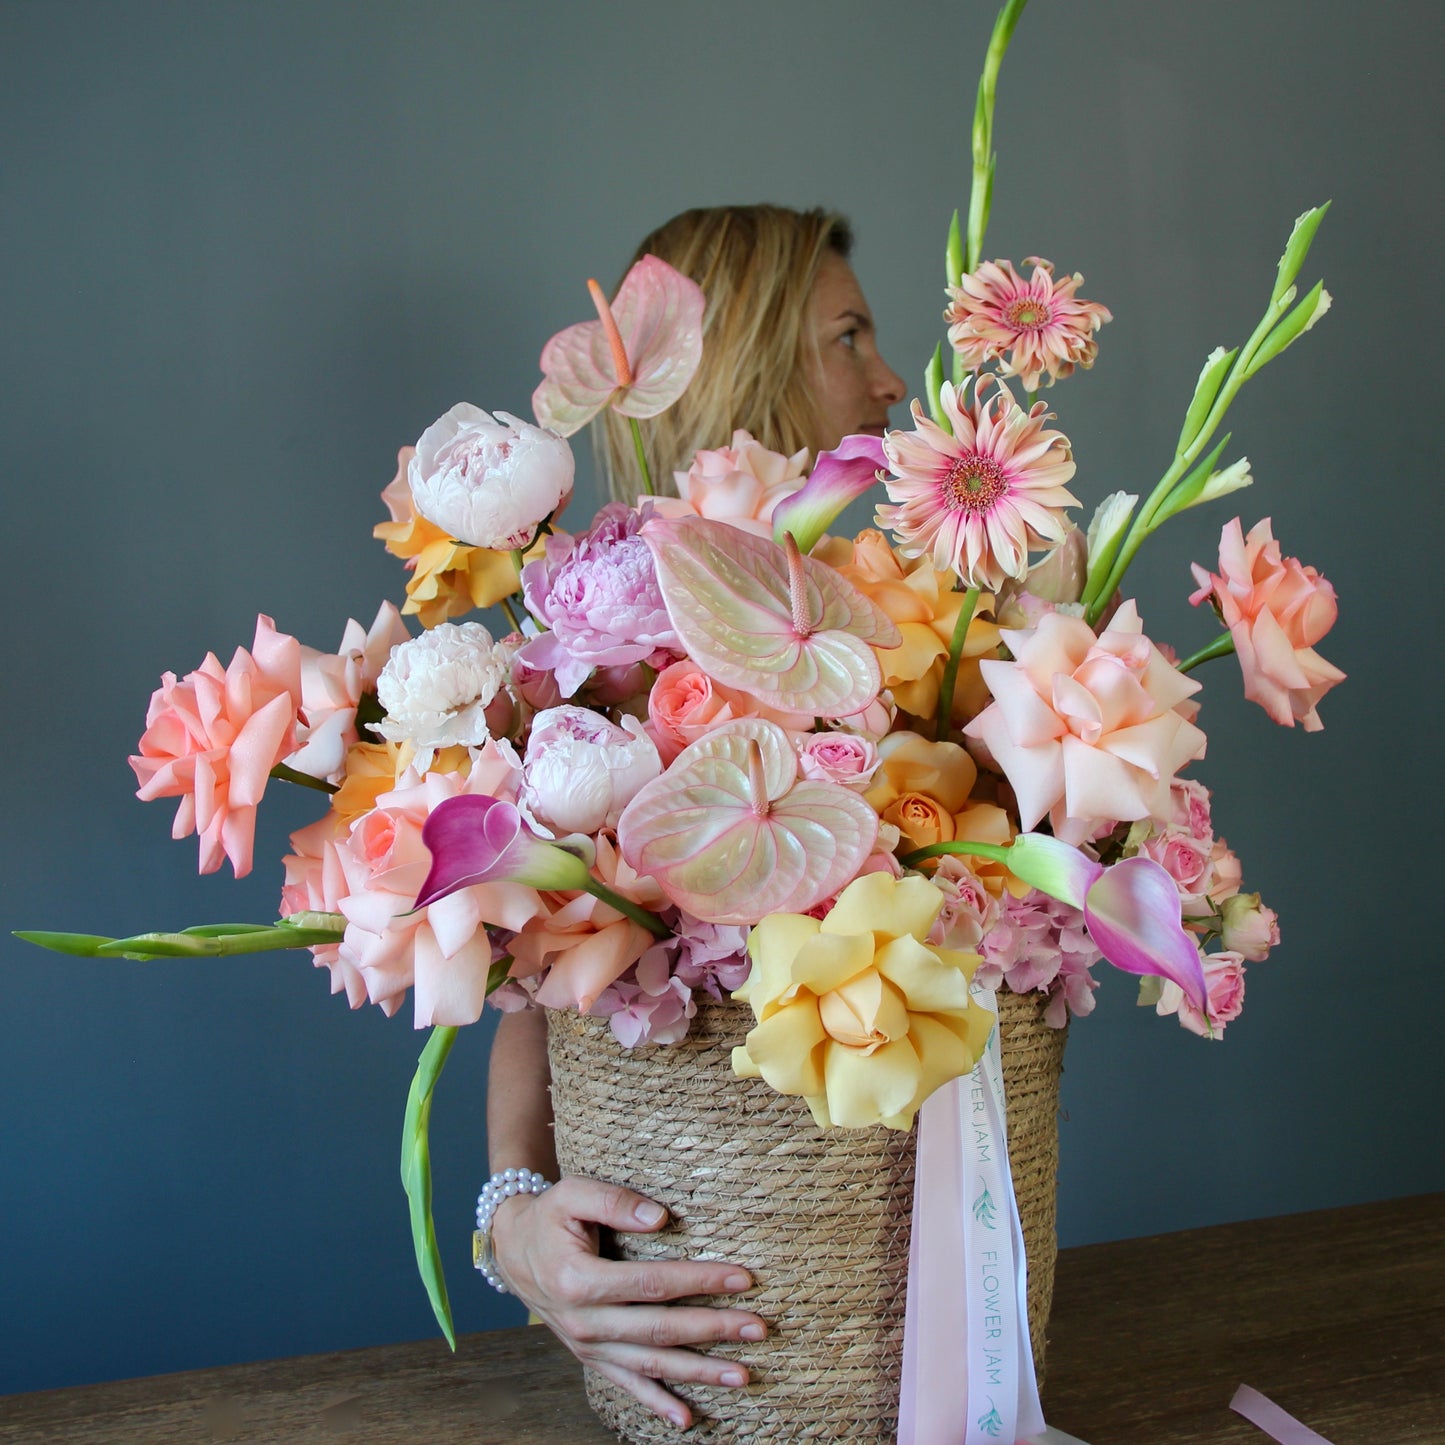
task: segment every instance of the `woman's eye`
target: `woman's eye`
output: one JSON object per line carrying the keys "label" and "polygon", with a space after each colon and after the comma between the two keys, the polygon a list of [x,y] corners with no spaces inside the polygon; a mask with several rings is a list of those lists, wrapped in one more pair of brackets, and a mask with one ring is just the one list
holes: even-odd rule
{"label": "woman's eye", "polygon": [[856,327],[842,334],[838,339],[841,343],[850,349],[856,349],[858,330]]}

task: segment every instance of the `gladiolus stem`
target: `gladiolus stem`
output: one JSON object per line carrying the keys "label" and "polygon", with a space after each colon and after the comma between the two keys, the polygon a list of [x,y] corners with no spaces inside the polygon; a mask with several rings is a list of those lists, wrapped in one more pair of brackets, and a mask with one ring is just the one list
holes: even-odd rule
{"label": "gladiolus stem", "polygon": [[1236,651],[1232,633],[1226,631],[1209,644],[1184,660],[1176,664],[1177,670],[1185,675],[1201,664],[1214,658],[1228,655]]}
{"label": "gladiolus stem", "polygon": [[644,491],[648,495],[655,495],[655,491],[638,420],[634,418],[628,418]]}
{"label": "gladiolus stem", "polygon": [[335,794],[338,790],[338,786],[291,768],[283,763],[278,763],[269,771],[269,777],[306,787],[329,794]]}
{"label": "gladiolus stem", "polygon": [[948,855],[975,856],[984,857],[996,862],[1007,863],[1011,845],[996,845],[978,842],[954,840],[926,846],[904,856],[900,861],[904,867],[917,867],[922,861]]}
{"label": "gladiolus stem", "polygon": [[583,887],[592,895],[645,928],[660,940],[670,936],[670,929],[655,915],[620,895],[595,878],[591,878]]}
{"label": "gladiolus stem", "polygon": [[966,592],[952,636],[939,695],[936,739],[941,742],[948,741],[952,725],[953,702],[963,649],[979,596],[979,588],[971,588]]}
{"label": "gladiolus stem", "polygon": [[972,177],[968,213],[964,271],[973,272],[982,260],[982,247],[989,216],[996,158],[992,146],[992,132],[998,74],[1012,35],[1027,0],[1007,0],[996,20],[979,85],[972,135]]}

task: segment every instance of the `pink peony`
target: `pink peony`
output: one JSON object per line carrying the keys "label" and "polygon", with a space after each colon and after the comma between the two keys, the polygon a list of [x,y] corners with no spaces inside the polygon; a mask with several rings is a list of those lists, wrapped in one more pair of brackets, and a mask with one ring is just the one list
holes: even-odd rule
{"label": "pink peony", "polygon": [[301,652],[301,747],[287,759],[288,766],[307,775],[335,783],[341,780],[347,751],[360,740],[356,725],[356,711],[364,692],[375,692],[378,679],[393,649],[409,639],[406,627],[395,606],[388,602],[382,604],[368,632],[349,619],[336,654],[324,654],[303,645]]}
{"label": "pink peony", "polygon": [[743,717],[762,717],[775,722],[791,732],[799,732],[812,728],[813,716],[769,708],[756,697],[717,682],[693,662],[685,658],[671,664],[657,675],[649,694],[646,730],[656,745],[666,766],[687,746],[721,724]]}
{"label": "pink peony", "polygon": [[529,546],[540,524],[566,504],[573,487],[574,461],[570,445],[557,434],[498,411],[495,416],[467,403],[458,403],[424,431],[408,464],[407,480],[416,511],[459,542],[469,546],[505,551]]}
{"label": "pink peony", "polygon": [[1205,754],[1205,735],[1175,710],[1200,685],[1169,666],[1143,632],[1134,601],[1124,603],[1105,632],[1097,637],[1082,620],[1055,613],[1045,616],[1036,629],[1001,634],[1014,654],[1014,661],[982,660],[979,667],[995,701],[967,726],[965,734],[983,745],[1016,791],[1022,828],[1029,831],[1048,813],[1055,836],[1074,844],[1089,838],[1101,820],[1165,819],[1172,813],[1171,784],[1180,766]]}
{"label": "pink peony", "polygon": [[991,399],[980,395],[991,376],[976,381],[973,404],[967,405],[949,382],[942,385],[940,402],[953,434],[926,418],[917,400],[913,404],[914,431],[889,431],[883,443],[894,476],[883,480],[891,503],[878,506],[876,522],[894,532],[903,556],[930,556],[935,568],[955,571],[967,586],[996,592],[1007,578],[1023,579],[1028,570],[1028,551],[1064,541],[1068,525],[1062,509],[1078,501],[1064,486],[1076,471],[1066,436],[1044,428],[1049,413],[1042,402],[1026,413],[1001,382]]}
{"label": "pink peony", "polygon": [[763,447],[747,430],[737,429],[729,446],[697,452],[689,470],[674,472],[678,494],[676,498],[659,497],[653,502],[659,516],[673,518],[694,515],[730,524],[764,537],[773,537],[772,516],[774,506],[797,493],[804,484],[809,452],[805,448],[788,457]]}
{"label": "pink peony", "polygon": [[1237,516],[1222,529],[1219,558],[1220,575],[1212,575],[1196,563],[1192,570],[1200,589],[1189,598],[1195,606],[1211,598],[1233,640],[1243,673],[1246,697],[1261,706],[1275,723],[1292,727],[1298,720],[1308,732],[1323,728],[1316,709],[1320,699],[1346,676],[1314,651],[1314,646],[1332,627],[1338,613],[1334,589],[1314,568],[1282,555],[1267,517],[1244,536]]}
{"label": "pink peony", "polygon": [[1155,1012],[1161,1016],[1176,1014],[1182,1026],[1202,1037],[1220,1038],[1226,1024],[1238,1017],[1242,1010],[1244,994],[1244,958],[1237,952],[1228,950],[1204,956],[1203,964],[1208,996],[1208,1018],[1186,998],[1177,984],[1166,980],[1161,984]]}
{"label": "pink peony", "polygon": [[622,811],[640,788],[663,771],[657,749],[634,717],[624,716],[619,727],[599,714],[577,706],[562,706],[539,713],[533,721],[524,759],[524,783],[520,801],[552,834],[595,833],[603,827],[615,829]]}
{"label": "pink peony", "polygon": [[618,502],[602,507],[589,530],[575,537],[556,532],[546,539],[546,554],[523,567],[522,580],[527,607],[547,631],[525,644],[515,656],[525,666],[554,672],[563,698],[574,696],[593,669],[643,662],[660,670],[682,652],[659,588],[652,551],[637,533],[652,514],[647,502],[637,512]]}
{"label": "pink peony", "polygon": [[395,788],[379,797],[375,808],[357,820],[337,852],[347,891],[335,905],[348,921],[340,951],[342,964],[355,969],[365,982],[367,996],[391,1015],[398,1007],[408,987],[415,987],[413,1006],[416,1027],[467,1024],[480,1017],[493,951],[486,924],[517,930],[546,909],[539,893],[516,883],[485,883],[463,888],[419,910],[414,903],[433,865],[421,831],[432,811],[445,799],[465,795],[513,797],[520,778],[517,760],[509,745],[490,742],[473,756],[470,774],[405,772]]}
{"label": "pink peony", "polygon": [[1113,317],[1103,305],[1076,298],[1075,292],[1083,279],[1080,273],[1055,281],[1051,262],[1031,256],[1023,262],[1034,269],[1026,280],[1008,260],[985,262],[948,289],[951,302],[943,316],[949,326],[948,339],[966,369],[974,370],[993,359],[1006,359],[1002,374],[1018,376],[1027,391],[1037,391],[1042,377],[1050,384],[1071,374],[1076,367],[1091,368],[1097,353],[1096,331]]}
{"label": "pink peony", "polygon": [[259,616],[252,651],[239,647],[224,670],[214,654],[208,654],[200,668],[178,681],[173,673],[166,673],[150,702],[139,754],[128,759],[140,785],[136,795],[143,799],[180,797],[171,835],[177,839],[199,832],[201,873],[214,872],[227,857],[239,878],[251,870],[256,811],[272,768],[295,752],[301,689],[301,647],[295,638],[276,632],[270,617]]}

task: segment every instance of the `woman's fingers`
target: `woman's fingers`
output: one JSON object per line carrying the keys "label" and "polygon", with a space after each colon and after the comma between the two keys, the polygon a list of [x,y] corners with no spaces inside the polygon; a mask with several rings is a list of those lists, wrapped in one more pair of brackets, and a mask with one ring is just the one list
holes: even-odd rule
{"label": "woman's fingers", "polygon": [[548,1191],[550,1208],[564,1210],[571,1217],[630,1232],[656,1230],[666,1221],[667,1213],[664,1207],[625,1187],[578,1176],[568,1176]]}
{"label": "woman's fingers", "polygon": [[688,1260],[673,1260],[646,1262],[623,1262],[599,1259],[593,1256],[580,1256],[572,1261],[572,1278],[569,1283],[573,1303],[595,1305],[630,1303],[658,1303],[686,1297],[736,1294],[752,1287],[751,1277],[738,1266],[723,1263]]}
{"label": "woman's fingers", "polygon": [[748,1383],[748,1373],[745,1367],[734,1361],[712,1357],[680,1349],[652,1349],[648,1347],[615,1342],[598,1345],[588,1351],[587,1362],[595,1366],[598,1361],[604,1361],[649,1379],[740,1389]]}
{"label": "woman's fingers", "polygon": [[688,1406],[659,1385],[655,1380],[607,1361],[600,1360],[590,1363],[600,1374],[630,1393],[646,1407],[682,1430],[688,1429],[692,1422],[692,1415]]}
{"label": "woman's fingers", "polygon": [[660,1348],[724,1341],[760,1340],[767,1335],[766,1325],[759,1316],[735,1310],[678,1306],[663,1308],[632,1305],[597,1307],[578,1311],[564,1320],[571,1338],[586,1343],[619,1342],[632,1345]]}

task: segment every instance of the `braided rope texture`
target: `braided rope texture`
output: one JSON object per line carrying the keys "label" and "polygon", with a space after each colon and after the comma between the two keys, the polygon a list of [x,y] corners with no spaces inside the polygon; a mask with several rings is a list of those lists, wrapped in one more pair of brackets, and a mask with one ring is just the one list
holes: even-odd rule
{"label": "braided rope texture", "polygon": [[[603,1254],[630,1260],[697,1258],[736,1262],[751,1272],[755,1287],[737,1302],[770,1322],[766,1341],[714,1344],[710,1352],[744,1362],[751,1375],[746,1390],[669,1385],[692,1406],[696,1422],[686,1438],[707,1444],[830,1441],[890,1445],[896,1438],[916,1135],[883,1128],[819,1131],[801,1099],[778,1094],[763,1081],[735,1078],[729,1056],[755,1022],[746,1004],[702,1000],[689,1037],[677,1045],[626,1050],[617,1045],[606,1020],[553,1009],[547,1012],[557,1153],[561,1170],[627,1185],[667,1206],[670,1221],[658,1234],[604,1234]],[[1065,1034],[1042,1023],[1043,996],[999,994],[1011,1166],[1029,1260],[1028,1293],[1035,1359],[1041,1375],[1056,1252],[1057,1107]],[[679,1433],[599,1374],[587,1370],[588,1402],[605,1423],[635,1445],[678,1441]]]}

